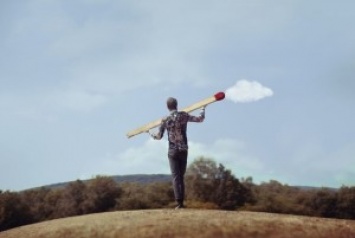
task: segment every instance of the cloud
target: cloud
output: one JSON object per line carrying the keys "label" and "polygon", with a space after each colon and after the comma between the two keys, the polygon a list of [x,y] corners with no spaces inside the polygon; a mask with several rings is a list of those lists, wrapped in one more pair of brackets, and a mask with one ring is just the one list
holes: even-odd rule
{"label": "cloud", "polygon": [[108,98],[104,95],[95,93],[90,93],[85,91],[81,91],[67,90],[69,91],[64,91],[58,92],[51,96],[53,100],[52,99],[52,103],[63,108],[72,110],[77,111],[89,112],[102,105],[107,102]]}
{"label": "cloud", "polygon": [[82,90],[64,89],[59,90],[38,92],[32,95],[27,93],[21,94],[5,93],[0,95],[0,110],[7,113],[2,115],[4,118],[13,116],[26,119],[32,121],[53,122],[57,120],[60,114],[70,112],[89,113],[106,104],[109,99],[107,95]]}
{"label": "cloud", "polygon": [[24,118],[27,120],[34,121],[51,122],[55,120],[55,117],[46,113],[45,110],[41,110],[47,107],[48,100],[44,98],[42,93],[41,95],[37,94],[34,96],[29,96],[25,93],[15,95],[11,93],[2,93],[0,96],[0,114],[3,120],[7,118],[12,121],[10,122],[15,122],[14,118],[18,117],[20,118]]}
{"label": "cloud", "polygon": [[282,156],[278,156],[268,163],[268,165],[275,173],[273,177],[281,182],[288,183],[292,185],[325,186],[338,187],[343,185],[352,186],[355,182],[355,169],[353,165],[353,159],[355,155],[355,141],[351,141],[338,147],[334,143],[331,147],[324,143],[324,139],[318,139],[309,137],[298,137],[299,142],[288,142],[288,145],[280,143],[280,150],[287,150],[287,155]]}
{"label": "cloud", "polygon": [[255,81],[249,81],[244,79],[242,80],[237,81],[235,85],[227,89],[225,93],[226,94],[226,98],[236,103],[240,103],[257,101],[262,99],[266,97],[269,97],[273,95],[273,91],[269,88],[266,87]]}
{"label": "cloud", "polygon": [[160,141],[156,141],[152,139],[147,139],[143,145],[139,146],[133,146],[120,153],[116,155],[108,154],[104,158],[100,159],[101,164],[95,166],[89,169],[94,175],[98,171],[102,171],[102,173],[115,174],[145,174],[170,173],[167,156],[167,150],[168,150],[166,141],[162,140]]}
{"label": "cloud", "polygon": [[[327,186],[339,187],[343,184],[349,186],[354,183],[353,176],[355,171],[351,165],[351,159],[355,153],[353,143],[341,148],[335,153],[326,155],[318,145],[308,145],[290,152],[290,157],[286,162],[284,158],[279,161],[275,158],[271,160],[259,157],[252,152],[252,148],[244,142],[233,138],[224,138],[222,139],[217,139],[211,143],[205,143],[193,141],[189,141],[189,155],[188,164],[192,163],[196,158],[203,157],[212,159],[218,163],[223,164],[226,168],[231,170],[236,177],[239,178],[251,176],[256,183],[264,182],[274,179],[292,185]],[[94,175],[98,170],[102,173],[117,174],[154,174],[161,173],[168,174],[170,173],[167,155],[168,144],[166,140],[156,141],[148,138],[142,146],[133,146],[118,154],[114,155],[109,155],[105,158],[101,159],[102,163],[98,166],[93,167],[91,171]],[[323,163],[319,163],[319,157],[323,158]],[[338,161],[345,161],[345,163],[335,163]]]}
{"label": "cloud", "polygon": [[[105,173],[114,174],[137,174],[142,173],[147,174],[170,173],[169,165],[167,156],[168,144],[166,140],[157,141],[149,138],[142,146],[135,146],[127,149],[123,152],[115,156],[109,155],[105,158],[101,159],[102,162],[99,168],[95,167],[92,171],[105,171]],[[256,157],[250,154],[249,153],[245,143],[234,139],[219,139],[210,144],[206,144],[199,142],[189,141],[189,158],[188,163],[192,162],[197,158],[202,157],[214,159],[217,163],[222,163],[227,169],[231,169],[234,174],[238,177],[246,177],[261,172],[264,166],[262,162]]]}
{"label": "cloud", "polygon": [[[193,87],[203,85],[212,80],[206,72],[206,53],[210,50],[219,49],[222,42],[230,41],[230,32],[250,32],[249,28],[238,21],[248,14],[239,8],[241,3],[231,3],[218,4],[210,2],[201,9],[199,3],[182,2],[170,4],[161,3],[157,1],[148,4],[143,2],[128,2],[100,1],[98,9],[95,2],[66,3],[35,1],[27,4],[23,7],[21,16],[12,19],[14,27],[12,33],[5,37],[10,37],[8,42],[16,42],[15,52],[21,52],[21,57],[13,56],[22,60],[21,64],[16,67],[20,73],[16,77],[12,74],[9,80],[13,82],[25,79],[32,82],[28,85],[28,90],[41,84],[49,85],[53,88],[61,87],[66,92],[64,98],[80,98],[89,97],[92,104],[99,106],[104,96],[109,101],[109,94],[116,94],[143,88],[172,87],[186,83]],[[249,12],[260,9],[250,4],[247,8]],[[72,107],[85,108],[84,104],[80,103]],[[26,52],[32,57],[22,57],[22,52]],[[258,23],[265,22],[264,18],[256,18]],[[180,17],[181,9],[185,11],[184,18]],[[211,18],[211,14],[218,14],[219,17]],[[226,28],[228,22],[235,22]],[[214,34],[216,29],[222,34]],[[98,92],[94,95],[86,92]],[[81,9],[86,8],[85,14]],[[271,21],[275,23],[284,21]],[[235,9],[240,14],[235,14]],[[259,25],[255,24],[252,29]]]}
{"label": "cloud", "polygon": [[336,149],[330,152],[326,153],[327,148],[322,148],[323,153],[319,153],[317,157],[316,156],[307,162],[311,164],[314,171],[313,171],[316,175],[323,174],[324,180],[320,180],[316,181],[320,184],[328,180],[327,184],[332,184],[337,187],[341,185],[349,186],[353,186],[355,183],[355,171],[353,159],[355,155],[355,141],[350,141],[342,145]]}
{"label": "cloud", "polygon": [[202,156],[214,159],[218,163],[222,163],[227,169],[231,169],[234,174],[238,177],[244,177],[251,176],[263,170],[264,166],[261,160],[252,154],[248,149],[246,143],[235,139],[227,138],[222,139],[218,139],[211,144],[205,144],[197,142],[190,142],[190,158],[194,159]]}

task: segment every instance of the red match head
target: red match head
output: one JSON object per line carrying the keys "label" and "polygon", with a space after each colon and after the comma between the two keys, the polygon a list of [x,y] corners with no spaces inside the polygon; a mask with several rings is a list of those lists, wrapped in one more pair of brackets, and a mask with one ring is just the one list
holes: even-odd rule
{"label": "red match head", "polygon": [[225,97],[225,96],[224,92],[219,92],[214,95],[214,96],[217,101],[223,100]]}

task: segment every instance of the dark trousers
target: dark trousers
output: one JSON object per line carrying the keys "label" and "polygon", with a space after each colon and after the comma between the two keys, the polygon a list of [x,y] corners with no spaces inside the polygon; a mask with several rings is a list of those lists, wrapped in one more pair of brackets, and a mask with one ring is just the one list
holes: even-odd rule
{"label": "dark trousers", "polygon": [[172,175],[172,180],[175,198],[179,203],[182,203],[184,199],[185,195],[185,190],[184,177],[186,170],[188,153],[187,150],[180,150],[169,149],[168,155],[171,173]]}

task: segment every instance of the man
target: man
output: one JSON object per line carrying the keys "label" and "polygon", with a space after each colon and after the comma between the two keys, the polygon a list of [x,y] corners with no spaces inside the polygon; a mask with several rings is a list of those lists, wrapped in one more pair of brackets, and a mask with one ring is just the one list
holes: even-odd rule
{"label": "man", "polygon": [[184,177],[186,170],[188,153],[187,126],[187,122],[203,122],[205,115],[205,107],[203,107],[199,116],[192,116],[185,112],[177,110],[178,103],[175,98],[171,97],[167,99],[167,107],[170,112],[170,115],[162,120],[162,123],[157,134],[150,134],[154,139],[159,140],[163,137],[165,130],[167,130],[168,136],[169,145],[168,154],[170,169],[172,174],[172,179],[175,198],[177,205],[176,209],[184,208],[185,186],[184,181]]}

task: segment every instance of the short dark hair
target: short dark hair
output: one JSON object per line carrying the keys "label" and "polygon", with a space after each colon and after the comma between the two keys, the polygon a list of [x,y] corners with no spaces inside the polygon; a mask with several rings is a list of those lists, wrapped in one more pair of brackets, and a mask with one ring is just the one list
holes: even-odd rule
{"label": "short dark hair", "polygon": [[178,104],[176,99],[172,97],[169,97],[167,100],[167,106],[169,110],[173,110],[177,109],[177,106]]}

